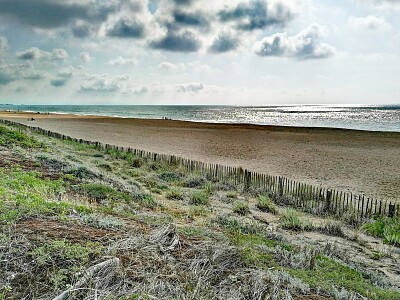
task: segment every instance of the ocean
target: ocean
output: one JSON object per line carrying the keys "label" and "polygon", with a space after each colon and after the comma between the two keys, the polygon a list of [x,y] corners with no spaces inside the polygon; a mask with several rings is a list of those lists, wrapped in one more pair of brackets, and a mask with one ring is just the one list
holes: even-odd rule
{"label": "ocean", "polygon": [[317,105],[281,106],[165,106],[108,105],[0,105],[0,110],[27,111],[46,113],[107,116],[130,118],[160,119],[165,118],[189,121],[217,123],[241,123],[267,125],[308,127],[323,127],[352,129],[374,131],[387,131],[400,132],[400,105],[364,106],[323,106]]}

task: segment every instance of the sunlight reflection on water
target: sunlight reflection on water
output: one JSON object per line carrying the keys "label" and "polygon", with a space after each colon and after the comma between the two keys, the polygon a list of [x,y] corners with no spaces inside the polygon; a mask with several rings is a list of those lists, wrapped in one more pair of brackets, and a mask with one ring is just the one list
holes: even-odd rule
{"label": "sunlight reflection on water", "polygon": [[249,107],[227,106],[109,106],[98,106],[86,105],[82,106],[20,105],[0,105],[0,110],[16,110],[79,114],[84,115],[95,115],[160,119],[164,117],[179,120],[220,123],[245,123],[267,125],[290,126],[321,127],[343,128],[379,131],[395,131],[400,132],[400,105],[384,106],[365,106],[357,107],[323,106],[287,106]]}

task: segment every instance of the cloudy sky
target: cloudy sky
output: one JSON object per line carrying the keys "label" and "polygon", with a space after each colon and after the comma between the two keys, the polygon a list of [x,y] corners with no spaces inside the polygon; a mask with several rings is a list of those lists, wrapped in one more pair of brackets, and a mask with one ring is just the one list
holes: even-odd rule
{"label": "cloudy sky", "polygon": [[383,104],[400,103],[400,0],[122,0],[0,0],[0,103],[49,104],[231,104],[254,105],[308,104]]}

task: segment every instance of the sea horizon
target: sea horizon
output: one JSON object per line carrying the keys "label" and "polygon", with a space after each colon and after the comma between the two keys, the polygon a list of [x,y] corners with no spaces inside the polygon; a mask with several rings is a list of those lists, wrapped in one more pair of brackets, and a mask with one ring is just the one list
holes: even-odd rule
{"label": "sea horizon", "polygon": [[375,131],[400,132],[400,104],[370,105],[292,105],[245,106],[225,105],[106,105],[50,105],[42,104],[36,105],[14,104],[0,104],[0,110],[48,113],[55,114],[69,114],[87,116],[96,116],[145,119],[169,119],[183,121],[210,123],[245,124],[299,127],[315,127]]}

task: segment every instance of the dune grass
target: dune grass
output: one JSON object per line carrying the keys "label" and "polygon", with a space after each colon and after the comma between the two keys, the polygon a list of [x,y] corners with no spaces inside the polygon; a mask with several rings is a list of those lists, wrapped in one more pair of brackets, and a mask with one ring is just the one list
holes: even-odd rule
{"label": "dune grass", "polygon": [[[78,282],[82,277],[83,272],[110,259],[118,262],[118,267],[98,270],[78,289],[71,294],[70,299],[229,299],[261,299],[263,295],[275,299],[293,299],[317,295],[340,299],[349,299],[358,294],[373,300],[381,299],[385,300],[400,299],[400,293],[389,285],[383,285],[360,266],[346,262],[314,246],[300,246],[287,238],[306,230],[317,230],[327,238],[331,235],[343,238],[339,223],[328,223],[314,227],[307,216],[295,210],[278,208],[267,196],[243,194],[240,187],[224,187],[222,182],[216,182],[207,177],[182,171],[178,166],[158,163],[116,150],[101,150],[75,143],[56,141],[51,138],[27,135],[20,140],[12,134],[0,132],[3,147],[11,154],[11,149],[16,145],[22,148],[19,155],[25,157],[17,168],[14,158],[12,167],[0,167],[0,299],[52,299]],[[393,236],[398,230],[398,220],[378,219],[364,226],[365,231],[395,245]],[[281,228],[272,233],[265,223],[258,222],[253,215],[279,212]],[[31,139],[46,148],[32,147]],[[255,203],[257,210],[249,213]],[[235,201],[226,201],[227,197]]]}

